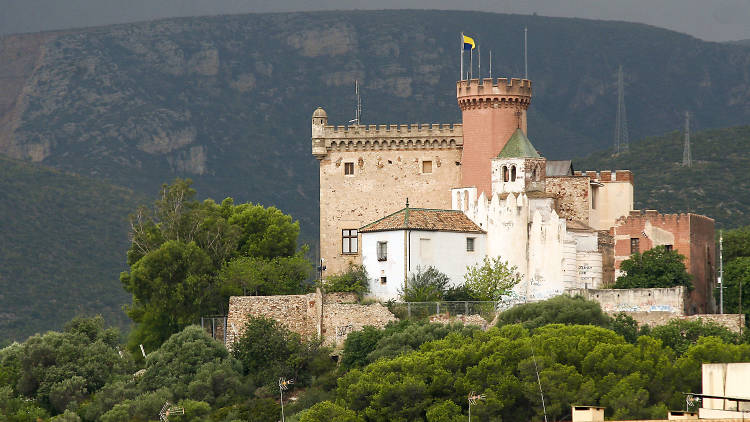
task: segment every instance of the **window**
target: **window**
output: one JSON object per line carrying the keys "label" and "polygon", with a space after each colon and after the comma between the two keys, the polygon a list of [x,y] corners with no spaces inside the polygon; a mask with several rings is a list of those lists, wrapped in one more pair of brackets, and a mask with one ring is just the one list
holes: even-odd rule
{"label": "window", "polygon": [[354,163],[352,162],[346,162],[348,163],[344,163],[344,174],[347,175],[354,175]]}
{"label": "window", "polygon": [[387,277],[383,276],[381,276],[380,279],[380,283],[383,285],[387,283]]}
{"label": "window", "polygon": [[629,253],[633,254],[639,252],[639,238],[631,238],[630,240],[631,252]]}
{"label": "window", "polygon": [[343,229],[342,232],[342,254],[358,254],[358,233],[357,229]]}
{"label": "window", "polygon": [[473,252],[475,249],[475,238],[471,237],[467,238],[466,239],[466,251],[469,252]]}
{"label": "window", "polygon": [[673,245],[669,244],[665,245],[666,252],[667,251],[672,251],[673,249]]}
{"label": "window", "polygon": [[423,161],[422,164],[422,173],[432,173],[432,161]]}
{"label": "window", "polygon": [[508,170],[507,166],[503,166],[502,168],[503,178],[503,182],[508,182],[509,180]]}
{"label": "window", "polygon": [[516,167],[515,165],[511,167],[511,170],[510,181],[513,182],[516,180]]}
{"label": "window", "polygon": [[387,242],[383,241],[379,241],[378,243],[377,241],[377,257],[378,261],[386,261],[387,259]]}

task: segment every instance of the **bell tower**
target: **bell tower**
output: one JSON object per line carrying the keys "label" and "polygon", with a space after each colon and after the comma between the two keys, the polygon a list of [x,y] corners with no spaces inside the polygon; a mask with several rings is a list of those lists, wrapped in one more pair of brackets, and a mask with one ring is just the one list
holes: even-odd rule
{"label": "bell tower", "polygon": [[532,90],[530,80],[514,78],[509,81],[505,78],[486,78],[457,81],[457,101],[462,112],[463,128],[463,147],[461,164],[462,186],[476,186],[478,195],[484,192],[487,196],[491,195],[491,160],[497,156],[518,128],[526,135],[527,129],[526,113],[531,100]]}

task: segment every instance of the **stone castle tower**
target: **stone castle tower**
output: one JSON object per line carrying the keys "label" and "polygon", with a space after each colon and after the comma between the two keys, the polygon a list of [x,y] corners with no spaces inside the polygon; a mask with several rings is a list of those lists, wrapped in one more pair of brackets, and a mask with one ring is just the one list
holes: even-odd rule
{"label": "stone castle tower", "polygon": [[471,79],[457,82],[457,101],[462,113],[464,124],[358,125],[341,127],[329,125],[327,113],[321,108],[314,110],[311,123],[312,153],[320,162],[320,252],[326,263],[328,276],[345,270],[349,263],[361,262],[359,227],[404,207],[408,197],[411,207],[451,209],[450,189],[461,186],[474,187],[489,196],[492,190],[491,163],[517,129],[526,132],[526,113],[531,97],[531,82],[527,80],[499,78],[495,79]]}

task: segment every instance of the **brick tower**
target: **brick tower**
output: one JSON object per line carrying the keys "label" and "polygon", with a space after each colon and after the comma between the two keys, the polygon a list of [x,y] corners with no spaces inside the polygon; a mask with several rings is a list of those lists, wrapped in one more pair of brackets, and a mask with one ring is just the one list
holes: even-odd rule
{"label": "brick tower", "polygon": [[484,192],[488,197],[491,193],[491,159],[498,155],[518,127],[526,134],[527,130],[526,112],[530,103],[532,91],[530,80],[513,78],[509,84],[507,78],[492,79],[486,78],[481,80],[477,79],[457,81],[457,100],[462,113],[464,142],[461,162],[462,186],[476,186],[478,195]]}

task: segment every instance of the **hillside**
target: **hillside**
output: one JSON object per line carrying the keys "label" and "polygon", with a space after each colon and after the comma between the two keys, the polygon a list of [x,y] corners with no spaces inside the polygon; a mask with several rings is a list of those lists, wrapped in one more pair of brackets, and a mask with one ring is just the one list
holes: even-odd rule
{"label": "hillside", "polygon": [[6,158],[0,156],[0,276],[0,345],[6,339],[18,339],[36,332],[62,328],[62,324],[77,314],[102,314],[110,323],[125,327],[127,319],[120,307],[129,300],[129,295],[120,287],[119,272],[125,269],[125,252],[129,246],[127,238],[127,215],[135,209],[136,203],[145,203],[144,199],[128,189]]}
{"label": "hillside", "polygon": [[629,152],[614,156],[608,151],[594,153],[585,158],[573,161],[576,170],[599,169],[631,169],[635,177],[635,207],[642,209],[656,209],[662,212],[679,212],[690,211],[710,216],[716,220],[718,227],[733,228],[750,224],[750,181],[747,176],[750,165],[750,125],[723,129],[707,130],[691,134],[692,167],[682,167],[684,135],[678,131],[657,137],[648,137],[636,143],[631,143]]}
{"label": "hillside", "polygon": [[[288,13],[187,18],[0,38],[0,154],[78,175],[69,183],[49,184],[72,176],[10,161],[17,171],[41,172],[47,176],[6,177],[1,193],[39,192],[28,201],[29,213],[3,203],[7,246],[16,241],[18,253],[5,245],[0,280],[14,292],[3,295],[3,311],[30,321],[10,320],[7,333],[56,327],[74,309],[102,309],[114,316],[126,299],[117,282],[127,244],[125,217],[137,202],[150,202],[161,184],[182,176],[193,178],[199,196],[275,205],[301,222],[303,242],[316,243],[318,224],[318,166],[310,151],[310,117],[316,106],[325,106],[332,124],[343,124],[354,116],[353,81],[360,81],[364,106],[363,123],[460,122],[455,96],[458,68],[457,35],[461,30],[480,35],[484,70],[487,66],[489,48],[493,50],[493,76],[519,77],[523,72],[523,26],[529,28],[529,75],[534,84],[534,97],[529,114],[529,136],[548,158],[570,158],[610,146],[614,124],[617,66],[623,65],[626,75],[626,97],[631,140],[681,127],[683,109],[690,109],[701,128],[723,127],[750,122],[750,48],[736,45],[705,42],[679,33],[639,24],[470,12],[426,11],[350,12]],[[72,299],[59,306],[54,302],[56,290],[70,292]],[[715,192],[732,199],[731,187],[719,184]],[[91,198],[104,198],[95,212],[90,208]],[[90,250],[97,241],[110,246]],[[127,188],[111,188],[103,182]]]}

